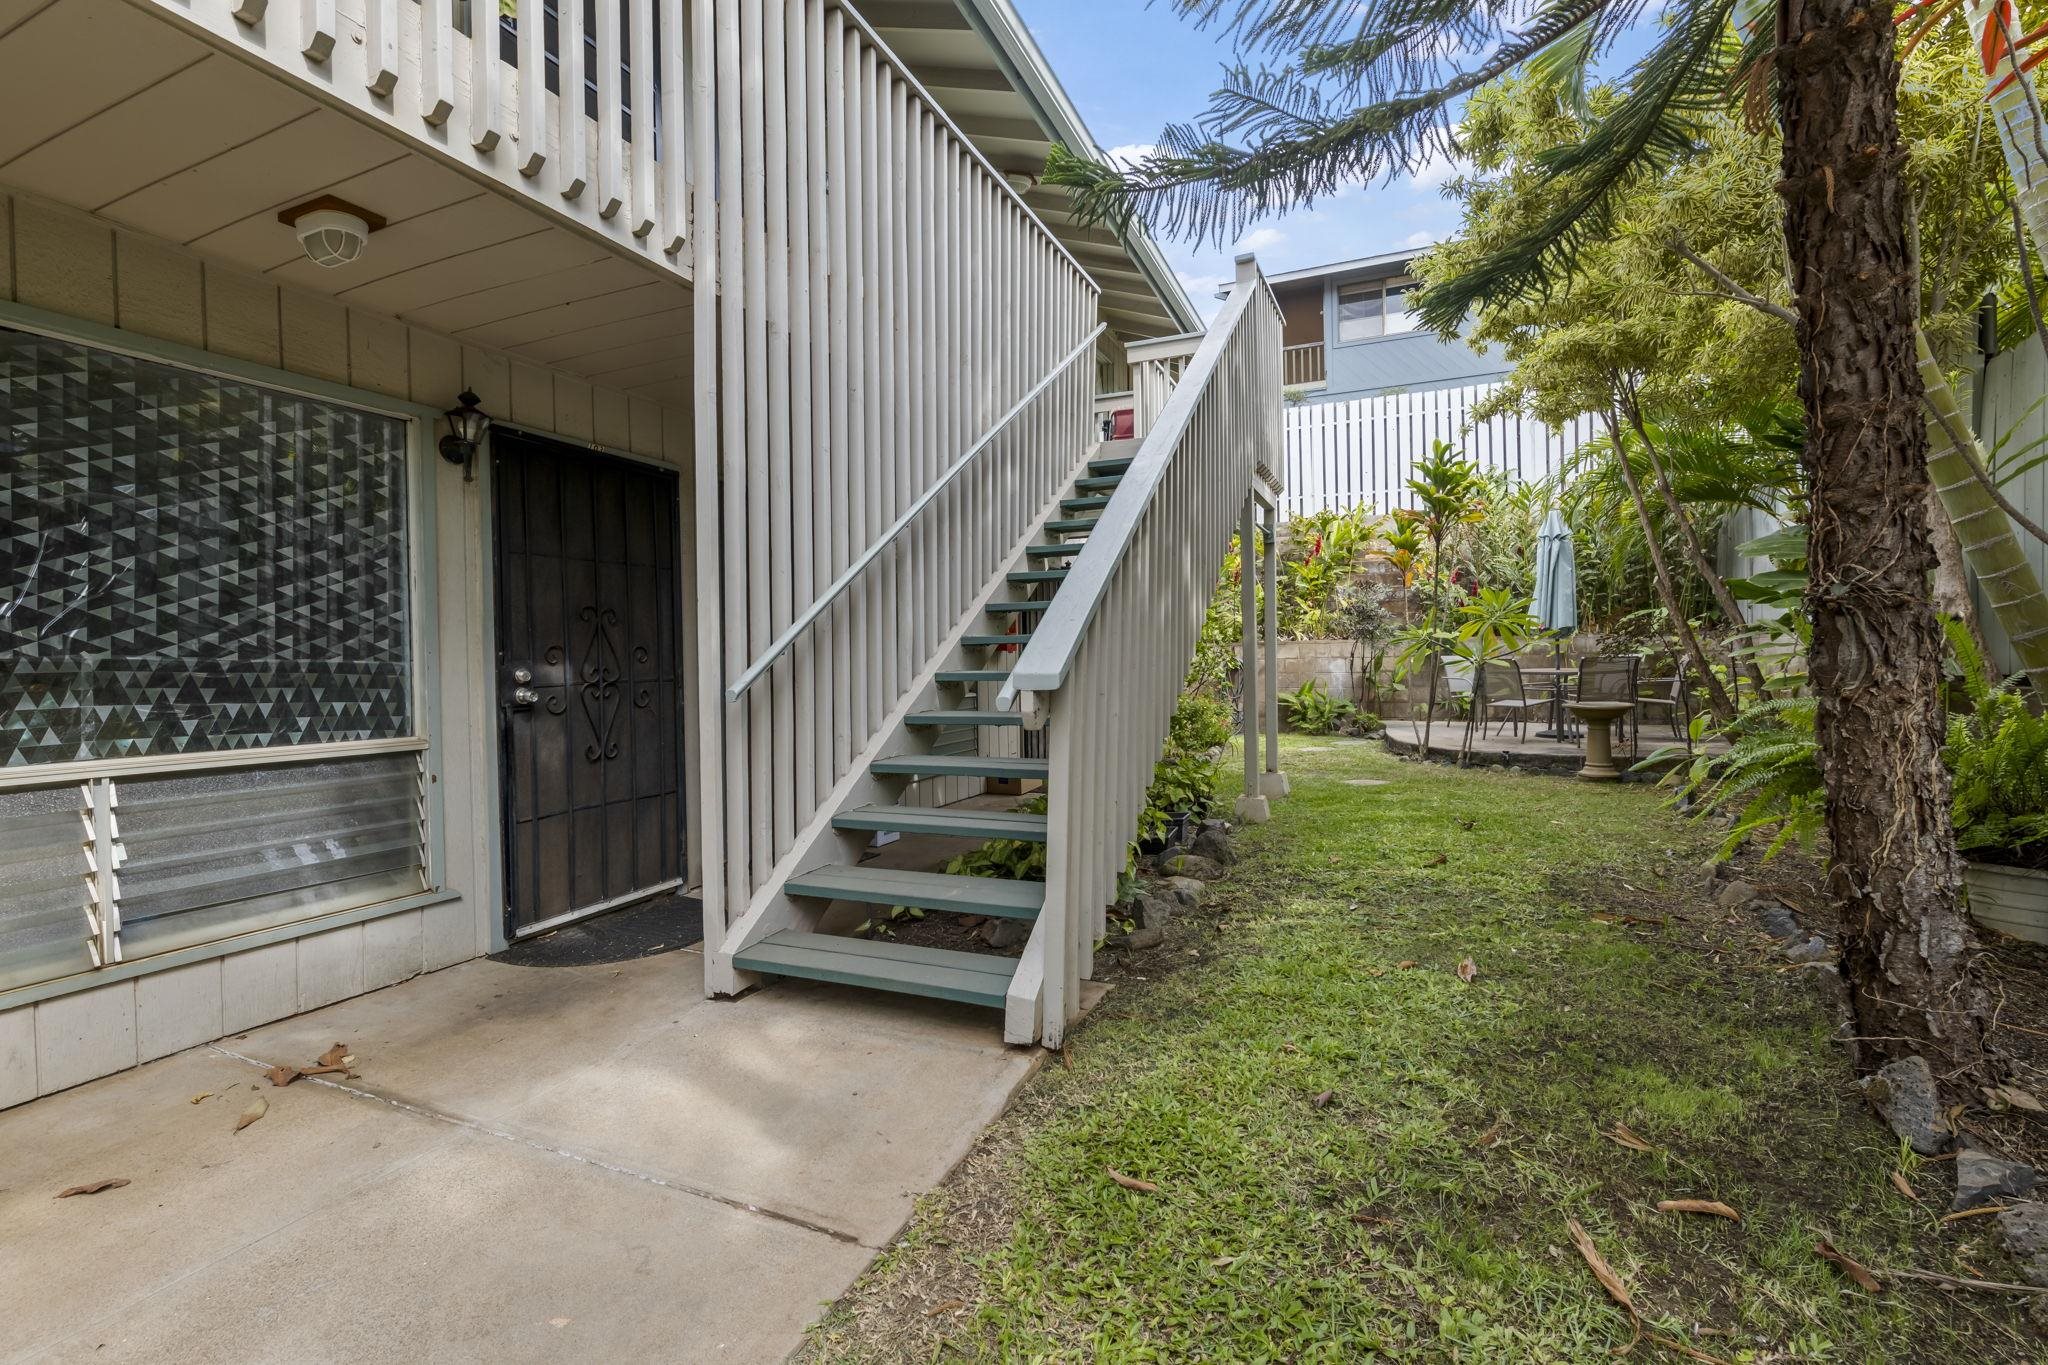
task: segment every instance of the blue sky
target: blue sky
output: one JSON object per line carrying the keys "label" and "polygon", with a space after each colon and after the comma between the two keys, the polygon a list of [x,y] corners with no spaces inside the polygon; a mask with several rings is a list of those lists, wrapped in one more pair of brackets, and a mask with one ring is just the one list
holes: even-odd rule
{"label": "blue sky", "polygon": [[[1012,0],[1099,143],[1108,150],[1150,146],[1164,125],[1197,115],[1218,83],[1221,66],[1236,59],[1233,50],[1215,30],[1199,31],[1176,16],[1164,1],[1147,6],[1142,0]],[[1439,193],[1453,169],[1448,164],[1426,167],[1423,176],[1370,187],[1350,187],[1312,207],[1254,224],[1241,243],[1220,248],[1161,239],[1160,244],[1205,315],[1217,307],[1214,291],[1230,278],[1235,250],[1253,249],[1268,274],[1425,243],[1449,235],[1458,223],[1457,209]]]}

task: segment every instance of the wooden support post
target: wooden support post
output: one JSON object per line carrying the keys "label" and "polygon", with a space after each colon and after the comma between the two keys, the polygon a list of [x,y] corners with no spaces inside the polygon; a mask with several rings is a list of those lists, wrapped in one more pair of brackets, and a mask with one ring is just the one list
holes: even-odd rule
{"label": "wooden support post", "polygon": [[1242,663],[1240,673],[1242,691],[1244,790],[1234,806],[1240,821],[1260,824],[1270,817],[1269,805],[1262,789],[1258,751],[1261,724],[1258,588],[1258,531],[1254,496],[1247,490],[1239,520]]}
{"label": "wooden support post", "polygon": [[1266,510],[1266,537],[1263,549],[1262,578],[1264,589],[1264,680],[1262,699],[1264,705],[1265,761],[1259,794],[1268,798],[1286,796],[1291,788],[1279,762],[1279,699],[1277,653],[1277,573],[1279,528],[1277,506],[1269,504]]}

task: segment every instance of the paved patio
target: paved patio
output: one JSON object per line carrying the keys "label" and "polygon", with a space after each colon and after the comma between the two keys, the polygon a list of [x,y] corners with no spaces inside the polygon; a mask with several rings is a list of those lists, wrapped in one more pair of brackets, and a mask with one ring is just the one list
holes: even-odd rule
{"label": "paved patio", "polygon": [[[0,1360],[292,1361],[637,1359],[778,1361],[908,1219],[914,1198],[940,1181],[1042,1055],[1004,1047],[990,1013],[785,982],[733,1003],[701,998],[701,956],[693,949],[609,965],[539,968],[475,961],[0,1113]],[[337,1040],[350,1049],[357,1078],[317,1077],[274,1089],[262,1075],[271,1064],[307,1065]],[[62,1188],[113,1177],[132,1183],[94,1195],[54,1199]],[[234,1124],[259,1095],[269,1112],[238,1134]]]}
{"label": "paved patio", "polygon": [[[1500,732],[1474,736],[1473,759],[1477,763],[1567,774],[1576,772],[1585,760],[1582,739],[1560,740],[1538,737],[1531,726],[1520,738],[1510,726]],[[1439,760],[1455,760],[1463,743],[1464,722],[1438,719],[1429,736],[1429,756]],[[1421,721],[1396,719],[1385,722],[1388,749],[1401,754],[1415,754],[1421,751],[1424,727]],[[1665,746],[1683,746],[1683,739],[1673,739],[1669,726],[1659,721],[1647,726],[1640,740],[1640,757],[1646,757]],[[1616,765],[1626,770],[1636,759],[1625,741],[1616,745]],[[1726,742],[1714,738],[1698,746],[1701,752],[1718,753],[1726,751]]]}

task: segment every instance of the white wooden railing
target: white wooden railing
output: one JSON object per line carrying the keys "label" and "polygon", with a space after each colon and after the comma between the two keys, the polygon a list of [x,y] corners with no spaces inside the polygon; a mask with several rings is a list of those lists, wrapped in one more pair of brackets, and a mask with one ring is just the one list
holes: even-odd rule
{"label": "white wooden railing", "polygon": [[[425,153],[495,181],[582,229],[657,260],[675,257],[688,239],[689,205],[685,126],[690,90],[690,45],[685,0],[599,0],[593,32],[585,32],[585,10],[573,0],[561,4],[555,41],[546,34],[546,0],[516,0],[516,13],[502,15],[495,0],[159,0],[156,8],[223,41],[232,50],[258,56],[309,93],[341,102],[413,141]],[[486,40],[475,41],[480,19]]]}
{"label": "white wooden railing", "polygon": [[1141,438],[1147,435],[1158,418],[1184,369],[1204,338],[1204,333],[1187,333],[1128,343],[1127,350],[1132,377],[1135,426],[1134,435]]}
{"label": "white wooden railing", "polygon": [[1325,347],[1321,342],[1283,347],[1283,385],[1291,387],[1325,383],[1327,378]]}
{"label": "white wooden railing", "polygon": [[1006,1011],[1005,1037],[1057,1046],[1079,1003],[1079,982],[1088,975],[1173,709],[1179,696],[1229,539],[1256,475],[1278,465],[1281,418],[1280,311],[1253,258],[1243,256],[1231,295],[1167,398],[1063,584],[999,694],[998,706],[1021,705],[1028,727],[1048,727],[1048,858],[1045,904],[1019,966]]}
{"label": "white wooden railing", "polygon": [[[1070,477],[1088,439],[1094,372],[1071,361],[1098,326],[1098,288],[855,11],[823,0],[703,0],[718,60],[699,98],[715,120],[716,184],[698,185],[697,273],[722,281],[722,307],[699,310],[697,527],[701,654],[718,685],[699,689],[703,840],[722,852],[723,879],[706,878],[707,979],[714,992],[736,989],[731,936],[772,930],[792,861],[813,844],[952,639]],[[706,402],[706,366],[716,366],[717,388]]]}

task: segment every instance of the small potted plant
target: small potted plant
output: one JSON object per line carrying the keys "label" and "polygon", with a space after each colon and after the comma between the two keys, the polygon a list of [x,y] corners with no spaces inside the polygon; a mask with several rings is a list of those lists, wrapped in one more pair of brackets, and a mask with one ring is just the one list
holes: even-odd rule
{"label": "small potted plant", "polygon": [[2034,942],[2048,944],[2048,723],[2009,682],[1992,687],[1982,659],[1966,631],[1949,622],[1949,635],[1971,711],[1952,717],[1943,754],[1953,776],[1955,827],[1958,847],[1966,859],[1965,881],[1970,913],[1980,925]]}

